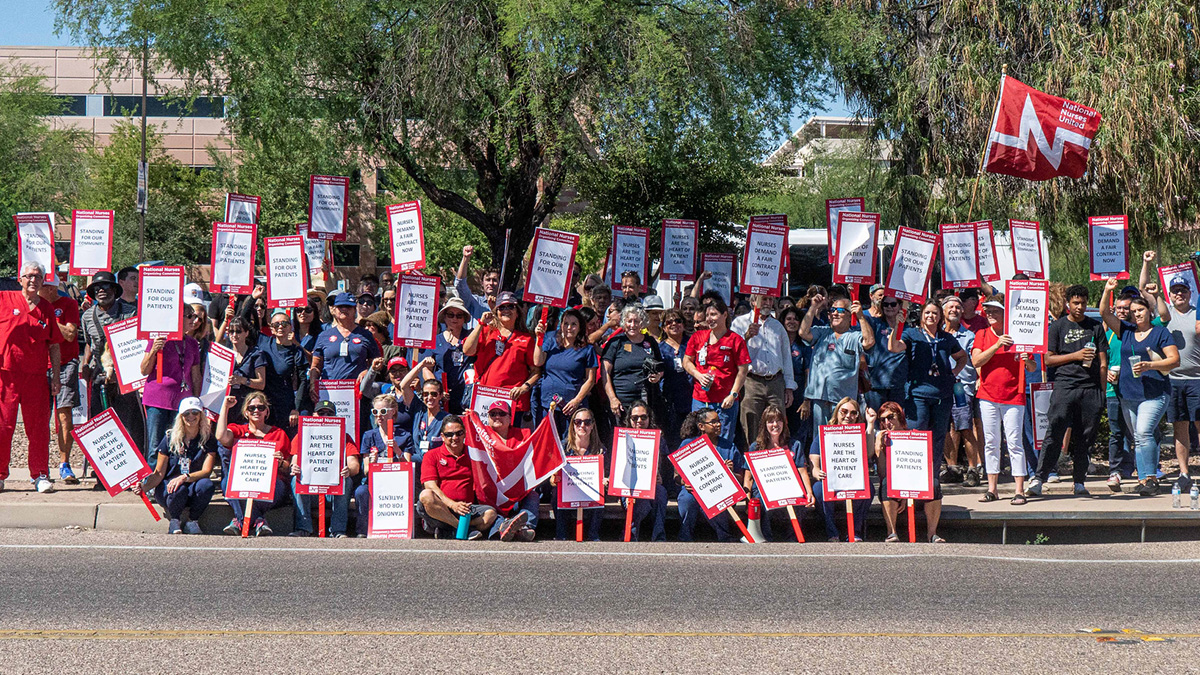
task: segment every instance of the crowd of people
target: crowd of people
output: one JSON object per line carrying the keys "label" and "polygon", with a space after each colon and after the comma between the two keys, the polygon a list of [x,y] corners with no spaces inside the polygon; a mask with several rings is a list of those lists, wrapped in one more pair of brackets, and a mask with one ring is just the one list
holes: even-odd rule
{"label": "crowd of people", "polygon": [[[1085,286],[1051,283],[1047,354],[1019,354],[1006,330],[1004,296],[981,280],[979,289],[943,290],[919,305],[898,300],[876,284],[859,303],[856,288],[810,286],[801,297],[732,296],[702,289],[708,273],[661,298],[633,272],[624,272],[616,289],[576,265],[568,309],[543,312],[501,288],[499,269],[471,270],[472,247],[466,246],[453,280],[442,289],[435,348],[417,357],[393,344],[397,290],[391,273],[362,275],[355,292],[310,290],[307,306],[268,310],[261,281],[245,296],[209,295],[196,283],[184,289],[184,338],[149,342],[140,368],[147,381],[139,391],[121,393],[104,327],[136,315],[137,268],[97,273],[77,298],[58,276],[29,263],[19,271],[16,289],[0,291],[0,486],[8,475],[18,405],[29,442],[29,471],[38,492],[53,490],[49,464],[51,429],[60,455],[58,480],[72,485],[72,409],[80,405],[79,378],[88,385],[91,415],[111,407],[154,469],[134,490],[152,496],[169,516],[170,532],[199,533],[197,522],[218,489],[227,488],[231,450],[241,437],[273,442],[279,470],[274,502],[256,501],[248,514],[237,500],[226,532],[239,533],[246,518],[257,535],[271,534],[265,512],[289,503],[295,506],[293,536],[312,536],[315,501],[328,499],[330,536],[365,536],[370,505],[367,466],[386,461],[413,462],[419,481],[414,507],[425,533],[453,537],[461,516],[469,516],[469,538],[535,539],[541,501],[552,501],[557,476],[509,509],[478,503],[464,441],[474,386],[501,387],[510,396],[489,406],[485,421],[502,439],[519,441],[551,414],[567,455],[603,455],[617,426],[662,430],[656,498],[634,501],[633,536],[665,541],[667,501],[677,499],[683,542],[705,527],[722,542],[741,538],[726,513],[709,520],[666,456],[703,434],[752,497],[757,497],[744,452],[781,447],[790,451],[829,541],[846,540],[834,512],[844,505],[822,501],[821,425],[865,424],[872,496],[854,502],[854,538],[865,538],[867,506],[880,498],[890,541],[895,541],[898,506],[882,489],[890,433],[908,429],[930,431],[935,449],[933,499],[923,502],[927,541],[944,542],[937,530],[943,481],[987,486],[980,501],[996,501],[1005,472],[1016,482],[1011,504],[1018,507],[1058,478],[1060,455],[1070,454],[1075,495],[1087,494],[1086,477],[1102,414],[1108,413],[1110,490],[1134,478],[1140,495],[1159,491],[1158,426],[1164,414],[1173,425],[1181,489],[1190,488],[1187,460],[1200,410],[1200,329],[1189,280],[1179,275],[1154,284],[1155,254],[1147,251],[1137,286],[1110,281],[1098,299]],[[356,380],[361,398],[358,438],[347,438],[343,496],[297,496],[299,417],[337,414],[334,404],[320,398],[319,380]],[[215,343],[235,354],[229,394],[215,423],[199,401],[203,362]],[[1044,438],[1035,443],[1031,384],[1053,382]],[[774,511],[764,514],[763,533],[770,540],[792,536]],[[567,538],[575,510],[556,510],[556,535]],[[589,540],[600,537],[601,512],[587,511],[584,524]]]}

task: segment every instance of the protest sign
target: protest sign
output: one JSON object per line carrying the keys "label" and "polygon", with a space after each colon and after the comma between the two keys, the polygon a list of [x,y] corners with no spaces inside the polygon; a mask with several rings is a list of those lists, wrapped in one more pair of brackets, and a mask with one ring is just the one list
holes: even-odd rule
{"label": "protest sign", "polygon": [[655,495],[659,461],[659,447],[661,440],[661,430],[649,429],[632,429],[619,427],[614,429],[611,457],[609,496],[628,497],[639,499],[653,499]]}
{"label": "protest sign", "polygon": [[976,230],[977,260],[979,275],[983,281],[990,283],[999,281],[1001,277],[995,251],[994,231],[991,220],[975,221],[974,223]]}
{"label": "protest sign", "polygon": [[341,473],[345,463],[346,420],[339,417],[317,416],[303,416],[299,418],[298,433],[301,439],[299,462],[301,470],[295,492],[300,495],[343,495],[344,483]]}
{"label": "protest sign", "polygon": [[346,432],[354,439],[361,438],[358,422],[359,416],[359,403],[360,399],[357,380],[318,380],[318,399],[327,400],[334,404],[337,416],[346,421]]}
{"label": "protest sign", "polygon": [[647,284],[649,277],[649,230],[645,228],[613,225],[612,232],[611,276],[608,284],[615,290],[614,295],[619,295],[622,275],[629,270],[637,273],[641,284]]}
{"label": "protest sign", "polygon": [[1033,425],[1034,449],[1041,452],[1048,430],[1048,415],[1054,384],[1050,382],[1030,383],[1031,396],[1033,405]]}
{"label": "protest sign", "polygon": [[232,452],[227,487],[224,492],[226,499],[245,499],[245,513],[242,525],[242,538],[247,537],[251,525],[252,501],[257,500],[272,502],[275,496],[278,462],[274,455],[276,447],[275,442],[245,437],[235,442]]}
{"label": "protest sign", "polygon": [[1123,279],[1130,278],[1128,270],[1127,215],[1117,216],[1096,216],[1088,218],[1090,269],[1090,280]]}
{"label": "protest sign", "polygon": [[662,231],[661,248],[662,252],[659,279],[670,281],[693,281],[696,277],[697,248],[699,221],[683,219],[664,219],[662,223]]}
{"label": "protest sign", "polygon": [[414,531],[414,464],[406,462],[373,464],[368,476],[371,505],[368,528],[368,538],[390,538],[411,539]]}
{"label": "protest sign", "polygon": [[940,225],[942,252],[942,263],[943,287],[959,289],[964,288],[977,288],[981,285],[978,276],[976,228],[973,223],[959,223]]}
{"label": "protest sign", "polygon": [[727,304],[732,302],[733,282],[735,275],[735,267],[736,255],[732,253],[700,253],[701,272],[708,271],[712,276],[702,283],[702,292],[707,292],[713,290],[720,292],[724,298]]}
{"label": "protest sign", "polygon": [[307,263],[307,270],[310,275],[320,273],[324,271],[324,265],[326,258],[326,250],[327,242],[309,235],[307,223],[301,223],[297,225],[297,233],[302,239],[304,243],[305,258]]}
{"label": "protest sign", "polygon": [[1194,264],[1190,261],[1158,268],[1159,287],[1168,299],[1171,286],[1181,282],[1187,285],[1191,293],[1191,302],[1194,306],[1200,297],[1200,285],[1197,281],[1197,277]]}
{"label": "protest sign", "polygon": [[350,179],[346,177],[312,175],[310,180],[309,225],[309,235],[321,240],[344,241],[346,237]]}
{"label": "protest sign", "polygon": [[865,198],[840,198],[838,199],[827,199],[825,203],[827,214],[827,258],[830,265],[835,264],[837,234],[840,212],[858,212],[865,211]]}
{"label": "protest sign", "polygon": [[215,421],[218,417],[224,404],[224,400],[230,390],[230,380],[235,363],[235,355],[233,350],[214,342],[209,347],[205,360],[201,390],[198,396],[205,408],[206,414],[210,420]]}
{"label": "protest sign", "polygon": [[557,496],[557,508],[604,508],[605,502],[603,483],[603,457],[599,455],[590,456],[569,456],[565,458],[565,463],[561,470]]}
{"label": "protest sign", "polygon": [[16,226],[18,272],[26,263],[36,263],[40,265],[47,276],[55,273],[53,217],[51,213],[18,213],[12,217]]}
{"label": "protest sign", "polygon": [[302,307],[307,305],[307,295],[308,285],[305,271],[307,267],[304,259],[305,243],[301,236],[264,237],[264,254],[267,272],[266,296],[268,308],[285,307]]}
{"label": "protest sign", "polygon": [[542,228],[536,228],[530,250],[530,254],[526,285],[523,296],[524,301],[537,304],[542,304],[560,308],[566,308],[571,289],[571,283],[575,257],[579,243],[579,235]]}
{"label": "protest sign", "polygon": [[125,394],[141,389],[148,378],[140,372],[141,362],[147,351],[151,341],[138,337],[138,320],[136,316],[107,325],[103,329],[107,339],[109,352],[112,359],[120,393]]}
{"label": "protest sign", "polygon": [[[110,496],[114,496],[134,485],[153,472],[116,414],[110,407],[82,425],[74,428],[71,433],[76,442],[91,464],[99,480]],[[146,507],[157,521],[162,519],[150,503],[148,495],[143,492],[140,496]]]}
{"label": "protest sign", "polygon": [[81,425],[87,422],[89,418],[91,397],[91,392],[86,379],[81,376],[76,379],[75,385],[79,396],[79,404],[71,409],[72,421],[74,425]]}
{"label": "protest sign", "polygon": [[1008,281],[1006,285],[1005,302],[1006,333],[1013,339],[1013,350],[1018,353],[1046,353],[1048,342],[1048,319],[1049,296],[1048,281]]}
{"label": "protest sign", "polygon": [[821,468],[827,476],[821,484],[824,501],[864,499],[870,498],[866,451],[866,427],[863,423],[851,425],[820,425]]}
{"label": "protest sign", "polygon": [[887,278],[886,291],[887,296],[919,303],[924,302],[938,246],[939,237],[936,233],[904,227],[900,227],[896,236],[890,270]]}
{"label": "protest sign", "polygon": [[253,280],[255,268],[255,256],[257,244],[257,226],[253,224],[224,222],[213,224],[211,251],[211,276],[209,284],[210,291],[217,293],[249,294],[253,289]]}
{"label": "protest sign", "polygon": [[139,274],[138,313],[138,323],[137,334],[138,338],[151,340],[161,337],[167,340],[181,340],[183,336],[183,289],[185,278],[185,271],[183,266],[143,267]]}
{"label": "protest sign", "polygon": [[394,344],[408,348],[427,349],[435,349],[438,324],[437,317],[441,278],[437,276],[429,276],[414,272],[399,275],[396,303],[396,314],[394,332]]}
{"label": "protest sign", "polygon": [[488,409],[492,403],[499,401],[507,402],[510,406],[514,403],[510,394],[511,388],[489,386],[476,384],[473,388],[471,409],[479,415],[481,419],[487,419]]}
{"label": "protest sign", "polygon": [[750,217],[745,247],[743,251],[740,282],[740,292],[747,294],[764,294],[778,297],[782,280],[784,259],[788,250],[788,230],[786,214],[758,215]]}
{"label": "protest sign", "polygon": [[928,431],[888,431],[889,444],[887,449],[886,496],[891,499],[929,500],[934,498],[933,483],[933,463],[932,433]]}
{"label": "protest sign", "polygon": [[115,212],[108,210],[73,210],[72,215],[72,233],[69,274],[73,276],[90,276],[100,271],[111,271],[111,261]]}
{"label": "protest sign", "polygon": [[855,284],[872,283],[875,277],[878,254],[877,240],[880,221],[880,214],[857,211],[841,211],[838,216],[833,278],[836,283]]}
{"label": "protest sign", "polygon": [[790,449],[781,447],[748,452],[745,456],[766,510],[807,503],[809,496],[804,487]]}
{"label": "protest sign", "polygon": [[692,494],[703,509],[707,518],[711,519],[727,509],[732,513],[731,507],[746,498],[746,494],[716,450],[707,436],[700,436],[668,456],[682,478],[692,490]]}
{"label": "protest sign", "polygon": [[261,212],[261,197],[231,193],[226,193],[224,222],[252,225],[258,225]]}
{"label": "protest sign", "polygon": [[389,225],[391,260],[392,272],[399,274],[426,267],[426,256],[421,209],[418,200],[388,206],[386,212]]}
{"label": "protest sign", "polygon": [[1043,268],[1042,250],[1039,223],[1035,221],[1013,220],[1009,219],[1009,231],[1015,272],[1027,275],[1030,279],[1039,280],[1046,278]]}

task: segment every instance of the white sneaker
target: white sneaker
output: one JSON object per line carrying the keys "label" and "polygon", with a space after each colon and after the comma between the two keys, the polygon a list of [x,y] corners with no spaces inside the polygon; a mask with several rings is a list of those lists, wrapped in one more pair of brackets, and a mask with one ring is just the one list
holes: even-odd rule
{"label": "white sneaker", "polygon": [[53,485],[46,475],[42,475],[33,481],[38,493],[48,493],[53,491]]}
{"label": "white sneaker", "polygon": [[1042,482],[1038,477],[1034,477],[1027,483],[1025,491],[1026,495],[1035,496],[1040,496],[1042,493]]}
{"label": "white sneaker", "polygon": [[170,519],[168,529],[168,534],[173,535],[180,534],[182,533],[181,524],[179,519]]}
{"label": "white sneaker", "polygon": [[195,521],[187,521],[183,526],[183,533],[191,535],[197,535],[202,534],[201,526]]}
{"label": "white sneaker", "polygon": [[1046,481],[1048,483],[1060,483],[1061,479],[1058,473],[1052,471],[1049,475]]}

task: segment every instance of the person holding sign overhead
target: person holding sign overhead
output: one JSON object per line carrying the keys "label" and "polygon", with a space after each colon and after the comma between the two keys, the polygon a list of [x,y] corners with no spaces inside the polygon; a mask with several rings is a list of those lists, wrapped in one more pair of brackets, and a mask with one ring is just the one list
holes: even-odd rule
{"label": "person holding sign overhead", "polygon": [[[606,455],[607,451],[603,446],[596,428],[594,414],[586,408],[577,408],[571,416],[564,454],[569,457]],[[576,514],[576,509],[556,508],[555,512],[556,540],[563,541],[571,538]],[[600,529],[603,519],[604,509],[584,509],[583,514],[585,541],[600,541]],[[557,487],[561,479],[559,474],[555,474],[550,477],[550,485]]]}
{"label": "person holding sign overhead", "polygon": [[[834,517],[835,503],[824,499],[822,482],[827,478],[821,467],[821,433],[818,425],[809,453],[813,476],[818,481],[812,484],[812,492],[823,515],[827,539],[831,543],[840,542],[840,537]],[[865,419],[868,450],[875,431],[876,412],[868,408],[865,416],[861,414],[859,404],[855,399],[847,397],[839,401],[830,416],[828,426],[861,424]],[[862,541],[866,535],[866,518],[873,495],[872,481],[866,480],[867,490],[872,493],[872,497],[852,500],[855,541]],[[869,459],[874,453],[866,452]]]}
{"label": "person holding sign overhead", "polygon": [[[150,343],[140,365],[141,374],[148,377],[142,392],[142,397],[146,415],[146,438],[149,454],[148,463],[152,463],[161,440],[173,423],[180,401],[201,391],[204,364],[201,357],[199,343],[188,334],[196,325],[197,315],[190,305],[184,305],[183,316],[183,338],[178,340],[167,340],[161,337],[157,338]],[[161,353],[162,373],[158,371],[158,357]]]}
{"label": "person holding sign overhead", "polygon": [[[887,455],[892,444],[890,432],[907,430],[907,423],[903,409],[899,403],[889,401],[883,404],[876,414],[879,431],[874,440],[874,454],[879,471],[881,486],[887,486],[886,472],[888,464]],[[922,501],[927,523],[926,539],[931,543],[945,543],[945,539],[937,534],[942,502],[942,490],[935,470],[932,474],[933,499]],[[881,492],[881,504],[888,532],[885,542],[894,543],[899,541],[896,524],[901,505],[899,500],[887,498],[886,487]],[[934,455],[938,455],[939,446],[933,445]],[[868,439],[872,435],[868,431]]]}
{"label": "person holding sign overhead", "polygon": [[[808,378],[804,395],[811,403],[811,416],[813,421],[814,439],[818,439],[822,421],[835,417],[836,402],[845,398],[856,399],[858,395],[858,378],[860,363],[875,344],[875,335],[871,324],[867,319],[860,303],[843,296],[831,300],[822,294],[812,298],[802,320],[798,335],[812,350]],[[813,325],[825,308],[829,309],[829,326]],[[861,331],[851,331],[851,314],[857,317]]]}
{"label": "person holding sign overhead", "polygon": [[[693,411],[684,421],[680,434],[685,437],[681,444],[682,448],[702,434],[711,442],[719,457],[732,472],[736,481],[740,484],[745,485],[745,473],[748,468],[743,453],[728,439],[721,435],[722,423],[721,417],[716,410],[706,408]],[[678,508],[681,519],[679,537],[680,542],[693,542],[695,526],[704,511],[687,483],[680,476],[682,487],[677,498]],[[737,542],[741,538],[728,513],[723,511],[708,521],[715,531],[719,542]]]}
{"label": "person holding sign overhead", "polygon": [[[807,454],[799,441],[792,439],[788,427],[786,415],[782,409],[774,405],[769,405],[762,411],[761,422],[756,439],[749,447],[748,453],[776,448],[787,448],[792,456],[798,470],[801,481],[809,498],[807,506],[812,506],[816,504],[810,476],[806,468]],[[769,515],[771,511],[766,511],[761,522],[762,531],[768,542],[773,539]],[[749,496],[756,499],[761,497],[757,483]]]}
{"label": "person holding sign overhead", "polygon": [[540,377],[539,371],[534,362],[533,338],[519,322],[520,310],[516,295],[505,290],[496,297],[496,312],[484,312],[476,326],[463,343],[463,353],[467,356],[476,356],[477,384],[509,389],[511,398],[514,402],[514,425],[519,426],[530,409],[530,393]]}
{"label": "person holding sign overhead", "polygon": [[469,245],[462,248],[462,258],[455,277],[455,289],[472,317],[478,320],[483,318],[485,312],[492,308],[499,309],[497,305],[501,282],[499,269],[493,267],[483,270],[481,277],[482,296],[473,295],[469,283],[470,260],[474,252],[474,247]]}
{"label": "person holding sign overhead", "polygon": [[228,422],[230,410],[239,403],[235,396],[227,396],[217,421],[215,435],[219,444],[218,450],[222,463],[222,491],[227,493],[230,474],[230,464],[234,443],[243,438],[259,439],[275,444],[274,457],[280,467],[277,473],[273,501],[265,505],[260,501],[255,501],[249,514],[244,513],[244,504],[239,500],[229,500],[234,517],[223,531],[227,534],[241,534],[243,517],[250,518],[257,537],[273,534],[263,516],[265,512],[283,505],[288,501],[290,492],[284,477],[289,475],[290,440],[285,430],[269,423],[269,401],[262,391],[252,391],[240,406],[246,424],[232,424]]}
{"label": "person holding sign overhead", "polygon": [[[166,510],[169,520],[168,534],[201,534],[199,522],[213,497],[215,486],[210,477],[218,456],[217,441],[212,432],[212,427],[199,398],[187,397],[182,399],[172,426],[156,447],[155,471],[130,489],[136,494],[152,493],[156,502]],[[190,521],[182,523],[184,509],[189,513]]]}

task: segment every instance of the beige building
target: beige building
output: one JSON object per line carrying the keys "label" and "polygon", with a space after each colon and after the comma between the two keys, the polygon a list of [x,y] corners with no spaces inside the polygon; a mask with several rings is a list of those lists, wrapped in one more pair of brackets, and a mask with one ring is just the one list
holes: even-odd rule
{"label": "beige building", "polygon": [[865,151],[871,152],[871,160],[887,165],[892,159],[892,147],[890,142],[882,141],[873,146],[868,145],[874,120],[866,118],[823,116],[813,116],[802,125],[764,161],[764,165],[775,167],[780,173],[799,178],[813,178],[820,174],[822,167],[842,162],[859,159]]}

